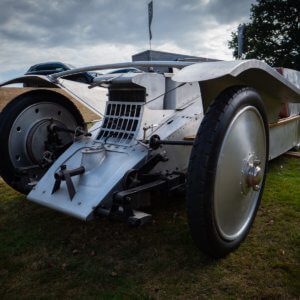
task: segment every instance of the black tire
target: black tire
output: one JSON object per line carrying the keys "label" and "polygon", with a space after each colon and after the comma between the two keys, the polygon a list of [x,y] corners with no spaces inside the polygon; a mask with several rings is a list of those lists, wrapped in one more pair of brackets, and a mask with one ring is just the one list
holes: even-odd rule
{"label": "black tire", "polygon": [[[82,115],[73,103],[61,94],[46,90],[35,90],[20,95],[11,101],[2,111],[0,117],[0,151],[1,155],[0,166],[0,174],[6,183],[16,190],[24,194],[28,194],[32,188],[28,185],[29,179],[19,173],[14,166],[9,153],[9,144],[8,142],[12,126],[20,113],[33,104],[45,102],[58,104],[68,111],[74,117],[77,126],[83,126],[84,122]],[[39,177],[47,170],[45,169],[41,170],[38,170]]]}
{"label": "black tire", "polygon": [[[189,163],[187,183],[187,209],[188,221],[192,237],[199,249],[209,256],[215,258],[222,258],[237,248],[246,237],[254,220],[262,196],[265,180],[268,157],[269,144],[268,135],[268,123],[263,103],[259,95],[254,89],[247,87],[232,87],[222,92],[209,107],[206,113],[196,136]],[[266,147],[265,167],[259,195],[254,212],[250,221],[243,234],[234,240],[227,241],[222,237],[217,228],[214,210],[214,189],[219,157],[222,143],[230,123],[238,112],[247,106],[254,106],[259,112],[262,118],[264,126],[266,139]]]}

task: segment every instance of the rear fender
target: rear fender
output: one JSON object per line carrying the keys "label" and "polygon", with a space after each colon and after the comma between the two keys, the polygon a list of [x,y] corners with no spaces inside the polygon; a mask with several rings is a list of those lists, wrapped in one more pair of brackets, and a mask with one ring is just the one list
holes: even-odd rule
{"label": "rear fender", "polygon": [[[1,83],[0,86],[0,102],[1,100],[1,90],[3,91],[2,87],[12,84],[25,84],[31,86],[36,86],[40,87],[34,90],[38,93],[43,87],[43,90],[47,89],[53,93],[59,93],[54,89],[57,88],[62,89],[65,93],[73,99],[79,102],[96,114],[100,116],[104,115],[106,100],[107,102],[107,90],[101,87],[97,87],[90,89],[89,85],[82,83],[69,80],[65,79],[59,79],[54,82],[48,76],[38,75],[26,75],[9,80]],[[24,89],[24,93],[28,93],[28,89]]]}
{"label": "rear fender", "polygon": [[0,83],[0,87],[6,86],[12,84],[25,84],[29,86],[41,86],[50,88],[54,88],[58,87],[57,85],[50,80],[47,76],[37,75],[26,75],[19,77]]}

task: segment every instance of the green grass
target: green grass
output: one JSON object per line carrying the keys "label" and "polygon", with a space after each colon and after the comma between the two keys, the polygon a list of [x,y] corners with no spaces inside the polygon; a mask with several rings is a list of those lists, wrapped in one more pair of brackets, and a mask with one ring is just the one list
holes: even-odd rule
{"label": "green grass", "polygon": [[0,190],[0,298],[72,298],[137,299],[160,298],[164,299],[177,298],[187,299],[200,298],[278,298],[298,298],[300,294],[300,159],[281,157],[271,163],[262,204],[252,230],[240,248],[225,259],[217,261],[210,260],[198,251],[190,238],[186,220],[184,199],[173,199],[154,206],[151,210],[155,220],[155,224],[139,228],[131,228],[121,223],[113,223],[105,219],[101,219],[85,223],[26,201],[25,197],[15,192],[1,181]]}

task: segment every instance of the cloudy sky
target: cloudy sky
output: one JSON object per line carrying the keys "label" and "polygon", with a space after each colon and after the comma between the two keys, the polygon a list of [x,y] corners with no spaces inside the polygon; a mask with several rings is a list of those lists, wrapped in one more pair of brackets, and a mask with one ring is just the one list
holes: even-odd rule
{"label": "cloudy sky", "polygon": [[[22,74],[33,64],[48,61],[63,61],[77,66],[126,61],[130,61],[132,54],[148,49],[147,6],[148,0],[0,0],[0,81]],[[227,45],[231,31],[235,30],[240,22],[248,21],[250,5],[256,0],[154,0],[154,14],[152,27],[153,37],[152,49],[220,59],[232,60],[232,54]]]}

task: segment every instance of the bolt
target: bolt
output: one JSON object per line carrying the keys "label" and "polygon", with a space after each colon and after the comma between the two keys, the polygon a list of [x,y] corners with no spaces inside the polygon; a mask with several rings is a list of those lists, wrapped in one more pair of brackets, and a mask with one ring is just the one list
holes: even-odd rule
{"label": "bolt", "polygon": [[255,185],[253,188],[254,191],[258,191],[260,188],[260,186],[259,185]]}

